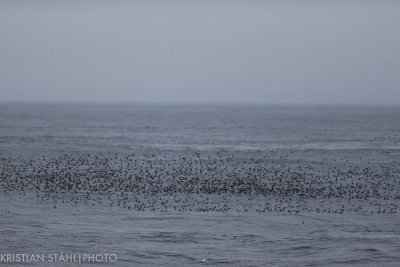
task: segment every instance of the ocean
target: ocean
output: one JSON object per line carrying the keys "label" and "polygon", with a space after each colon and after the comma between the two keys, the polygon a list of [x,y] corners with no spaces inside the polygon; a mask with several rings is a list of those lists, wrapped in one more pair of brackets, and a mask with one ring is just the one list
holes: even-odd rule
{"label": "ocean", "polygon": [[[400,130],[400,106],[209,104],[98,104],[0,103],[0,254],[36,253],[115,254],[119,259],[115,262],[90,262],[91,266],[110,264],[117,266],[233,266],[398,266],[400,262]],[[47,261],[28,264],[51,266],[54,262]],[[60,266],[73,266],[75,262],[59,261]],[[13,261],[13,266],[22,263]]]}

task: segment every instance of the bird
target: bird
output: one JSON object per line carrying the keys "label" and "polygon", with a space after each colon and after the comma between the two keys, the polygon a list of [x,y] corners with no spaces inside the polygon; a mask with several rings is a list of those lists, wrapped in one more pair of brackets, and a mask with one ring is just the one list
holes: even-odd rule
{"label": "bird", "polygon": [[212,253],[209,253],[200,261],[205,262],[207,261],[207,257]]}

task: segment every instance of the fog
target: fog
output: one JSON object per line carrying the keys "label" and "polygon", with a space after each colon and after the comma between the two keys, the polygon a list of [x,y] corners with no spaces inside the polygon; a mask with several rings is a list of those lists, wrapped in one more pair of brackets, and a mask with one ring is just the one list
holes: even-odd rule
{"label": "fog", "polygon": [[225,0],[147,1],[4,1],[0,1],[0,101],[137,102],[205,102],[242,103],[345,103],[368,104],[400,104],[400,33],[400,1],[229,1]]}

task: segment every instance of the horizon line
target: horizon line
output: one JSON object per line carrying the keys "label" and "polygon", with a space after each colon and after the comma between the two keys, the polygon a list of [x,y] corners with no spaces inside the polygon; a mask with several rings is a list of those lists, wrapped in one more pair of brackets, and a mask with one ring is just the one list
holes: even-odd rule
{"label": "horizon line", "polygon": [[389,102],[387,103],[358,102],[288,102],[269,102],[247,101],[237,102],[239,101],[112,101],[104,101],[82,100],[70,100],[66,101],[60,100],[0,100],[0,104],[79,104],[120,105],[142,104],[163,105],[280,105],[285,106],[289,105],[308,106],[319,106],[323,105],[330,106],[400,106],[400,103]]}

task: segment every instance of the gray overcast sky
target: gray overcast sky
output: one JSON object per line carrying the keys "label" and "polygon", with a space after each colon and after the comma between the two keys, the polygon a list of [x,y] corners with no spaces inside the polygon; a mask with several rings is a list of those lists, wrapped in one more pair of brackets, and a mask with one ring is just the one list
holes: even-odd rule
{"label": "gray overcast sky", "polygon": [[47,101],[202,102],[329,103],[355,103],[400,104],[400,1],[333,1],[329,0],[307,1],[233,1],[220,0],[152,1],[11,1],[1,0],[0,5],[0,101]]}

